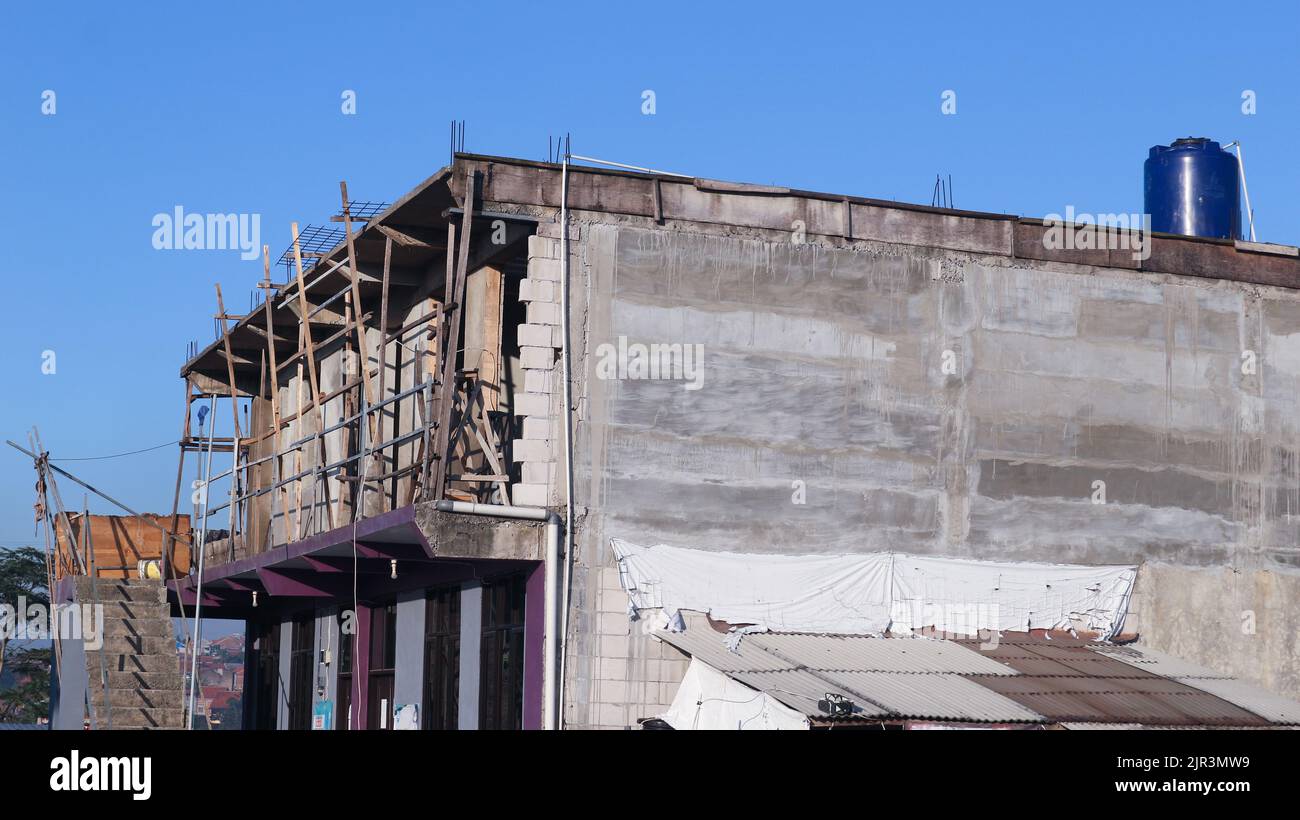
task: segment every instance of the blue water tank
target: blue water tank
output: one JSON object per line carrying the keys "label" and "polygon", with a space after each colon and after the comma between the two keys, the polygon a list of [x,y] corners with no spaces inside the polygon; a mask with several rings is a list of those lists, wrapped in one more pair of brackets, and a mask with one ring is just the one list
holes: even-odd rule
{"label": "blue water tank", "polygon": [[1153,145],[1144,166],[1144,212],[1151,215],[1151,229],[1156,232],[1226,239],[1241,239],[1240,182],[1236,157],[1208,138],[1189,138],[1175,140],[1171,145]]}

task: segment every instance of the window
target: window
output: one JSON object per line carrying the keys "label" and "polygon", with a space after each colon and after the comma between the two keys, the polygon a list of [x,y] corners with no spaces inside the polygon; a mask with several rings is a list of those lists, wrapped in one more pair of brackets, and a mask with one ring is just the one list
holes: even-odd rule
{"label": "window", "polygon": [[393,702],[396,652],[396,603],[371,608],[368,685],[368,729],[391,729],[393,722]]}
{"label": "window", "polygon": [[522,729],[524,629],[525,619],[525,580],[523,576],[512,576],[484,584],[481,655],[480,729]]}
{"label": "window", "polygon": [[315,655],[315,622],[312,612],[295,617],[292,623],[291,634],[288,715],[288,728],[294,730],[310,730],[313,700],[313,674]]}
{"label": "window", "polygon": [[424,687],[422,713],[422,728],[432,730],[449,730],[458,728],[460,645],[460,606],[461,590],[457,587],[431,590],[426,598]]}

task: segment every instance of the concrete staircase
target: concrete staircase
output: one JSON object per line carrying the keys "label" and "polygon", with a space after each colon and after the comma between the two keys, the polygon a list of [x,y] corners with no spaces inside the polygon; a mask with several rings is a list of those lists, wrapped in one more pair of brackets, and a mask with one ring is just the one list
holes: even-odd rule
{"label": "concrete staircase", "polygon": [[[104,608],[103,645],[100,650],[86,650],[86,666],[89,694],[98,729],[180,729],[184,722],[184,696],[169,607],[161,580],[95,579],[93,590],[90,577],[77,577],[76,582],[77,603],[101,603]],[[102,682],[106,673],[107,691]]]}

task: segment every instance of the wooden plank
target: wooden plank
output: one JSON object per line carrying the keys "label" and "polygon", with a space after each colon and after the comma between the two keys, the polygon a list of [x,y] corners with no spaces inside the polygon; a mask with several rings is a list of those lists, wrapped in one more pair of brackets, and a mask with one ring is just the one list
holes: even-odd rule
{"label": "wooden plank", "polygon": [[[270,365],[270,389],[273,431],[273,482],[278,483],[283,471],[281,448],[281,412],[279,400],[279,367],[277,362],[276,339],[273,314],[274,290],[270,276],[269,246],[263,245],[264,277],[261,287],[265,288],[264,309],[266,328],[266,344]],[[275,507],[274,500],[277,495],[281,497],[281,511],[286,544],[289,540],[289,492],[287,487],[282,487],[279,493],[272,493],[271,520],[270,527],[274,530]],[[260,433],[254,441],[261,443],[266,437],[264,433]]]}
{"label": "wooden plank", "polygon": [[383,224],[374,226],[385,236],[388,243],[395,242],[405,247],[414,247],[428,249],[433,249],[435,245]]}
{"label": "wooden plank", "polygon": [[[364,308],[361,300],[357,266],[346,181],[341,181],[340,186],[342,201],[342,213],[345,233],[349,274],[350,278],[353,308],[359,316]],[[362,363],[362,384],[367,406],[372,406],[376,401],[370,381],[365,372],[369,367],[368,347],[363,323],[359,321],[357,327],[357,336],[358,350]],[[373,417],[368,412],[367,417],[372,442],[378,440],[376,425]]]}
{"label": "wooden plank", "polygon": [[[226,324],[226,320],[222,317],[221,322],[222,340],[227,364],[232,412],[234,423],[235,439],[243,438],[239,421],[238,406],[234,372],[234,360],[230,342],[230,337]],[[225,314],[220,283],[215,284],[219,314]]]}
{"label": "wooden plank", "polygon": [[[186,448],[182,446],[179,454],[170,529],[174,534],[178,525],[179,498],[183,480]],[[180,573],[176,572],[175,555],[176,542],[174,536],[169,539],[163,558],[162,573],[164,578],[180,577]],[[190,380],[186,378],[185,383],[185,399],[182,442],[190,437],[191,429],[191,413],[193,398],[193,393]],[[181,603],[182,618],[184,608]],[[188,573],[187,565],[184,575]]]}
{"label": "wooden plank", "polygon": [[[464,312],[463,307],[473,221],[470,215],[474,211],[476,179],[474,170],[468,170],[464,201],[464,209],[466,214],[462,219],[459,241],[459,257],[453,293],[448,299],[455,313],[447,334],[448,341],[443,356],[442,398],[438,429],[439,442],[434,454],[440,459],[447,459],[448,453],[450,419],[456,386],[456,359],[459,348],[461,326]],[[434,499],[441,499],[446,485],[446,461],[443,460],[437,472]]]}
{"label": "wooden plank", "polygon": [[[392,238],[388,237],[385,242],[381,290],[380,329],[381,341],[378,353],[378,391],[379,401],[386,401],[386,360],[387,346],[389,293]],[[384,409],[380,408],[376,422],[381,432],[383,427]],[[394,445],[392,462],[395,467],[398,461],[399,446]],[[371,456],[377,458],[380,466],[384,464],[383,452],[373,452]],[[359,487],[361,495],[364,500],[365,487],[363,482]],[[362,473],[368,472],[369,464],[363,464]],[[371,441],[376,443],[382,439],[376,438]],[[372,412],[368,406],[367,416]],[[392,416],[396,418],[395,407]],[[381,485],[381,500],[383,494]]]}
{"label": "wooden plank", "polygon": [[[301,337],[304,341],[307,352],[306,359],[310,378],[309,382],[314,407],[319,411],[321,430],[327,425],[324,405],[320,402],[316,362],[315,347],[310,333],[309,312],[303,274],[298,225],[295,221],[291,224],[301,327]],[[319,446],[319,467],[328,464],[324,439],[318,436]],[[325,506],[330,528],[333,529],[333,520],[327,497]],[[298,484],[299,493],[298,504],[301,517],[301,480]],[[317,485],[323,479],[317,476]]]}
{"label": "wooden plank", "polygon": [[164,525],[172,516],[148,513],[138,516],[92,515],[87,519],[82,512],[67,513],[68,531],[55,527],[56,544],[61,557],[70,555],[72,545],[83,543],[88,535],[93,551],[91,559],[100,578],[138,578],[137,566],[139,560],[161,560],[168,541],[176,535],[175,567],[179,571],[188,572],[191,562],[191,555],[188,541],[192,531],[190,516],[183,514],[176,517],[177,527],[168,533]]}
{"label": "wooden plank", "polygon": [[488,410],[495,410],[500,406],[501,348],[501,331],[503,304],[503,275],[501,269],[488,266],[478,269],[469,275],[465,291],[464,370],[477,370],[479,380],[484,388],[484,402]]}
{"label": "wooden plank", "polygon": [[310,377],[310,386],[314,402],[318,397],[316,362],[314,343],[309,330],[309,306],[307,302],[303,276],[301,251],[300,251],[298,223],[294,222],[291,226],[293,241],[300,320],[303,328],[300,337],[300,346],[304,344],[307,352],[306,360]]}

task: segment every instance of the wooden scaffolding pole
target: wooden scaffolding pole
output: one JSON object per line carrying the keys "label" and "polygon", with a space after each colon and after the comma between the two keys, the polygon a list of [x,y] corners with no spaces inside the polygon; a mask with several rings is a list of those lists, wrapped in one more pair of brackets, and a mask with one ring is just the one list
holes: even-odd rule
{"label": "wooden scaffolding pole", "polygon": [[[270,366],[269,387],[273,426],[273,481],[278,484],[283,473],[281,427],[281,412],[279,400],[278,368],[273,317],[274,287],[270,280],[269,246],[263,245],[264,279],[258,286],[265,290],[264,305],[267,350]],[[275,496],[280,495],[285,544],[290,541],[289,510],[289,491],[287,486],[282,486],[278,492],[272,492],[270,527],[274,531]],[[297,521],[295,516],[292,532],[297,532]],[[263,438],[259,433],[258,440]]]}
{"label": "wooden scaffolding pole", "polygon": [[[185,380],[185,399],[182,435],[175,486],[171,522],[171,533],[166,539],[167,548],[163,551],[162,562],[162,575],[165,581],[169,576],[180,577],[174,568],[176,539],[175,534],[178,526],[179,504],[179,497],[183,480],[183,472],[187,448],[185,444],[189,439],[191,431],[191,413],[193,398],[193,389],[188,376]],[[193,563],[192,549],[189,563]],[[181,609],[183,618],[183,603]]]}
{"label": "wooden scaffolding pole", "polygon": [[[459,240],[459,254],[453,291],[447,294],[444,315],[450,319],[444,356],[439,419],[437,433],[438,443],[431,457],[442,459],[448,457],[449,430],[451,415],[456,392],[456,360],[459,348],[461,320],[464,313],[463,306],[476,197],[475,172],[471,169],[467,174],[462,221]],[[441,460],[436,472],[434,499],[439,500],[444,497],[447,471],[447,463]],[[453,248],[449,242],[447,253],[450,257]]]}
{"label": "wooden scaffolding pole", "polygon": [[360,296],[359,278],[346,181],[341,181],[340,186],[342,201],[342,218],[345,232],[352,304],[357,320],[356,331],[359,355],[361,360],[360,376],[366,401],[368,425],[371,442],[379,441],[376,424],[369,408],[377,403],[369,378],[369,357],[363,318],[363,308]]}
{"label": "wooden scaffolding pole", "polygon": [[[310,330],[310,311],[306,296],[299,239],[298,223],[291,224],[301,326],[301,338],[305,341],[309,374],[309,382],[313,403],[318,410],[319,422],[321,431],[327,426],[325,408],[320,401],[316,363],[315,349]],[[333,528],[333,512],[329,505],[327,477],[317,475],[317,487],[323,479],[326,489],[324,505],[330,529]],[[328,463],[324,438],[318,434],[320,467]],[[299,509],[301,512],[301,483],[299,483]]]}
{"label": "wooden scaffolding pole", "polygon": [[[378,394],[380,402],[386,400],[386,354],[388,346],[388,315],[390,272],[392,237],[386,235],[382,275],[380,321],[379,325],[381,341],[378,353]],[[394,471],[397,467],[399,446],[394,445],[392,462]],[[379,430],[383,429],[384,410],[380,409],[377,420]],[[381,473],[385,464],[382,451],[376,451]],[[395,490],[398,483],[395,476],[392,481]],[[393,414],[396,419],[397,407],[393,406]],[[371,440],[377,442],[384,439],[377,437]],[[364,482],[360,489],[364,497]],[[383,495],[383,488],[380,484],[381,499]]]}

